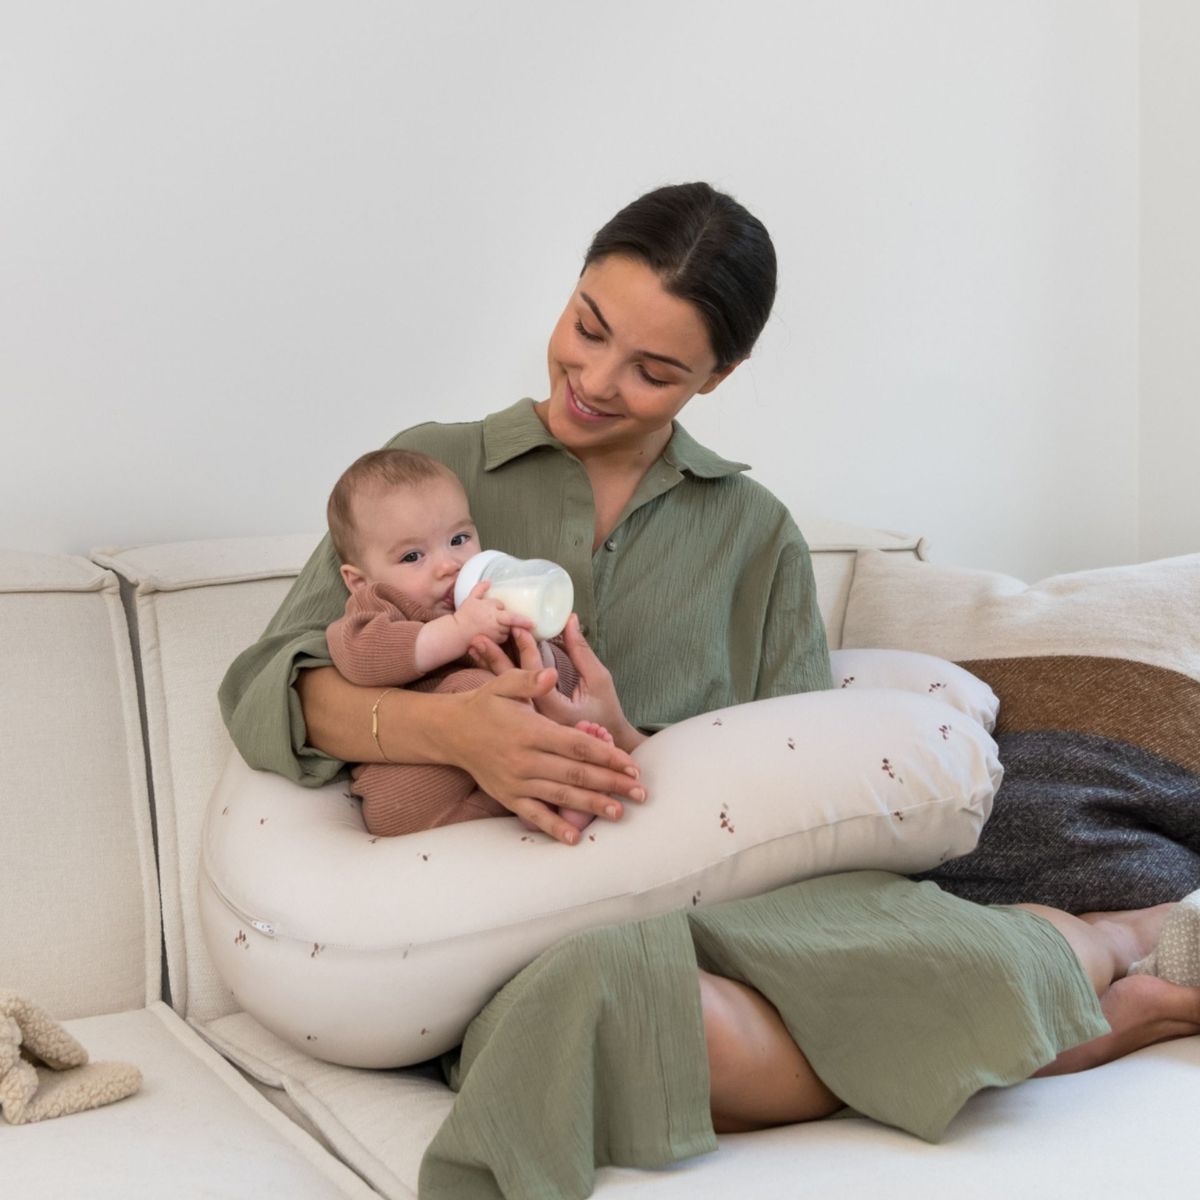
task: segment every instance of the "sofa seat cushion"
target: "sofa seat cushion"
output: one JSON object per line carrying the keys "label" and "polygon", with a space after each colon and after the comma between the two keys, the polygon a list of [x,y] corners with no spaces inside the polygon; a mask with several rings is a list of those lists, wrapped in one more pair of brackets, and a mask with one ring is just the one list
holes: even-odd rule
{"label": "sofa seat cushion", "polygon": [[[1196,1073],[1200,1066],[1200,1036],[1153,1047],[1095,1071],[1027,1082],[1012,1088],[983,1091],[970,1100],[936,1146],[858,1116],[720,1138],[720,1151],[656,1171],[606,1167],[597,1172],[596,1196],[656,1200],[711,1200],[750,1195],[759,1200],[792,1200],[796,1196],[873,1196],[887,1180],[887,1195],[902,1200],[927,1200],[931,1192],[976,1197],[1115,1195],[1125,1189],[1184,1195],[1194,1190],[1194,1170],[1183,1148],[1191,1144]],[[243,1069],[288,1096],[349,1164],[385,1197],[414,1200],[421,1157],[454,1102],[433,1065],[393,1071],[361,1070],[317,1062],[275,1037],[245,1013],[210,1022],[201,1032]]]}
{"label": "sofa seat cushion", "polygon": [[145,1079],[138,1094],[104,1108],[18,1128],[0,1123],[0,1145],[5,1195],[63,1200],[120,1200],[140,1196],[216,1196],[256,1200],[269,1195],[298,1200],[367,1199],[375,1194],[349,1169],[334,1159],[269,1104],[167,1006],[158,1001],[145,1010],[77,1019],[66,1025],[95,1061],[122,1060],[138,1065]]}

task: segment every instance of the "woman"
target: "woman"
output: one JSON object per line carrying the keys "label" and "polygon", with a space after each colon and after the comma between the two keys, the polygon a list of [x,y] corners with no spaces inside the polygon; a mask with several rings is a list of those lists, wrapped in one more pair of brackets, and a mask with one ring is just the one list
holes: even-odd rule
{"label": "woman", "polygon": [[[263,637],[234,663],[220,691],[229,731],[249,763],[315,786],[332,778],[345,761],[448,763],[464,767],[486,793],[559,840],[573,844],[579,836],[549,805],[620,819],[619,797],[644,800],[629,753],[640,735],[702,711],[759,698],[831,686],[828,658],[807,548],[784,506],[734,464],[701,447],[671,421],[694,395],[711,391],[748,355],[772,307],[775,289],[775,252],[765,228],[739,205],[701,183],[653,192],[615,217],[593,240],[581,278],[549,341],[550,397],[536,406],[525,401],[475,424],[418,426],[388,444],[427,452],[450,466],[464,483],[482,543],[520,556],[552,558],[571,571],[583,631],[611,672],[629,717],[614,748],[547,720],[509,700],[529,698],[538,687],[520,675],[459,699],[392,693],[378,708],[377,742],[371,733],[378,690],[352,688],[330,668],[323,629],[344,607],[345,592],[328,539],[318,548]],[[669,607],[663,607],[663,577],[673,580]]]}
{"label": "woman", "polygon": [[[613,747],[548,719],[520,700],[548,700],[552,673],[511,669],[478,647],[499,676],[476,692],[448,697],[352,688],[329,667],[323,632],[345,598],[330,549],[319,548],[262,639],[232,666],[220,696],[231,734],[249,762],[312,784],[327,782],[346,760],[449,763],[463,768],[507,808],[567,844],[579,838],[552,805],[620,819],[621,799],[645,800],[629,751],[652,730],[711,708],[832,685],[807,548],[783,506],[732,464],[693,442],[674,419],[694,395],[710,392],[748,355],[772,307],[776,259],[766,229],[741,206],[701,183],[653,191],[624,209],[598,233],[549,345],[550,395],[469,425],[416,427],[391,442],[444,460],[464,481],[484,544],[562,562],[573,575],[582,628],[570,631],[569,647],[586,685],[576,710],[614,731]],[[464,1093],[431,1150],[422,1186],[432,1194],[493,1196],[504,1189],[470,1191],[460,1164],[509,1158],[528,1105],[500,1105],[511,1125],[498,1141],[471,1118],[503,1088],[526,1086],[532,1096],[563,1095],[536,1072],[564,1068],[577,1073],[581,1109],[564,1102],[540,1116],[540,1145],[570,1143],[581,1160],[506,1166],[511,1194],[587,1194],[593,1145],[599,1160],[651,1165],[712,1147],[712,1134],[825,1116],[844,1102],[926,1136],[935,1136],[972,1091],[1046,1070],[1079,1070],[1159,1040],[1200,1031],[1200,991],[1124,973],[1154,942],[1165,912],[1069,916],[1049,910],[987,910],[892,876],[866,872],[784,889],[763,898],[581,935],[547,952],[505,988],[472,1026],[451,1079]],[[924,1032],[913,1035],[911,1012],[895,1025],[891,983],[900,978]],[[902,1061],[878,1071],[873,1055],[903,1041]],[[945,1051],[947,1027],[965,1028],[958,1060]],[[547,1055],[545,1022],[565,1021]],[[596,1138],[579,1137],[579,1120],[596,1122]],[[879,992],[855,1009],[869,979]]]}

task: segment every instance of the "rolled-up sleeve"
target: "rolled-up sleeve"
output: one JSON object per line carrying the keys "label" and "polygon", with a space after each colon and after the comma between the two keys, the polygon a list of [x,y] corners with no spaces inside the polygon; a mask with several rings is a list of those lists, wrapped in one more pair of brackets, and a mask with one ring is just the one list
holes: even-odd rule
{"label": "rolled-up sleeve", "polygon": [[343,612],[347,593],[339,575],[336,556],[327,536],[314,552],[259,640],[238,656],[230,666],[219,689],[220,710],[231,737],[246,762],[254,768],[273,771],[306,786],[320,786],[335,777],[345,764],[307,745],[307,732],[299,697],[293,686],[301,670],[332,665],[326,640],[326,627]]}
{"label": "rolled-up sleeve", "polygon": [[756,699],[832,688],[830,661],[824,624],[818,603],[809,549],[797,529],[792,540],[782,548],[766,611],[760,666],[755,692]]}

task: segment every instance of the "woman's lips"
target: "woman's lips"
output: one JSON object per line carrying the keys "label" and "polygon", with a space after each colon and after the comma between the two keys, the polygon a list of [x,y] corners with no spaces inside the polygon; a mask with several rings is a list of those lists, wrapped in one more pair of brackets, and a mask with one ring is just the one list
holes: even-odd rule
{"label": "woman's lips", "polygon": [[566,394],[568,406],[573,415],[579,420],[590,423],[597,423],[616,418],[616,414],[605,413],[585,405],[579,399],[570,385],[569,380],[565,380]]}

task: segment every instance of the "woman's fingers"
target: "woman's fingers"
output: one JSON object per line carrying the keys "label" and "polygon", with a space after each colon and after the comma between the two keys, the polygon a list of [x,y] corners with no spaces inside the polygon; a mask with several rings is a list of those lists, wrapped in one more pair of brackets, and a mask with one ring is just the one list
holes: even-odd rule
{"label": "woman's fingers", "polygon": [[524,629],[514,629],[512,634],[513,640],[518,652],[519,665],[522,669],[536,671],[544,667],[540,649],[536,640],[531,633]]}
{"label": "woman's fingers", "polygon": [[598,672],[608,673],[606,668],[587,642],[582,633],[577,614],[572,613],[564,630],[563,638],[569,657],[584,679],[594,679]]}
{"label": "woman's fingers", "polygon": [[509,703],[536,700],[554,688],[555,672],[551,669],[528,671],[512,667],[474,692],[464,693],[459,702],[465,707],[457,725],[472,732],[454,760],[474,777],[481,788],[514,812],[519,801],[527,799],[607,816],[605,807],[613,802],[610,794],[640,802],[645,796],[632,758],[617,746],[547,719],[525,703]]}
{"label": "woman's fingers", "polygon": [[567,845],[577,845],[581,839],[580,831],[567,821],[547,804],[527,798],[512,809],[515,814],[544,833]]}

